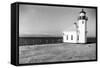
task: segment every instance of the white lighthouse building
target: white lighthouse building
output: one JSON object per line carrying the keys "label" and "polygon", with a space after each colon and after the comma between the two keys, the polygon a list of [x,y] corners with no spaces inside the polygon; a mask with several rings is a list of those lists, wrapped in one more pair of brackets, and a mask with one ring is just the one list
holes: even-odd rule
{"label": "white lighthouse building", "polygon": [[86,43],[87,41],[87,21],[88,19],[86,15],[86,13],[82,8],[82,10],[79,15],[77,22],[75,23],[74,24],[76,28],[75,27],[76,30],[75,31],[63,32],[63,42],[74,43]]}

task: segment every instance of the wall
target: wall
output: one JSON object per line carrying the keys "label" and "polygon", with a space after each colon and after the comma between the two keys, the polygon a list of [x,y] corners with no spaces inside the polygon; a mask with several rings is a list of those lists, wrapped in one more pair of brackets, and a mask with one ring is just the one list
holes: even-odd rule
{"label": "wall", "polygon": [[[13,1],[14,2],[18,0],[2,0],[0,2],[0,47],[1,45],[0,50],[0,68],[16,68],[16,67],[10,64],[10,26],[11,28],[10,23],[10,5]],[[35,65],[27,66],[22,66],[17,68],[68,68],[66,67],[71,68],[99,68],[100,66],[100,59],[99,60],[98,62],[87,62],[83,63],[85,62],[81,63],[70,63],[58,64],[42,65],[38,65],[36,66],[37,65],[33,66]],[[18,1],[33,2],[47,3],[51,3],[64,4],[79,5],[89,5],[87,6],[91,5],[98,6],[98,12],[100,12],[100,0],[19,0]],[[99,19],[100,17],[100,13],[98,13],[99,20],[98,22],[98,27],[99,25],[98,29],[100,29],[100,19]],[[98,47],[98,51],[100,52],[100,46],[99,45]],[[99,59],[100,57],[100,53],[99,53],[98,54],[99,58],[98,56]],[[100,41],[100,37],[98,36],[98,41],[99,39]],[[100,35],[100,32],[98,32],[98,35],[99,35]],[[100,42],[98,42],[98,45],[100,44]]]}
{"label": "wall", "polygon": [[63,42],[73,43],[77,43],[77,35],[76,31],[72,31],[68,32],[64,32],[63,38]]}
{"label": "wall", "polygon": [[63,41],[62,37],[19,37],[19,46],[21,46],[25,45],[23,46],[28,45],[38,45],[45,44],[49,44],[62,43],[62,39]]}

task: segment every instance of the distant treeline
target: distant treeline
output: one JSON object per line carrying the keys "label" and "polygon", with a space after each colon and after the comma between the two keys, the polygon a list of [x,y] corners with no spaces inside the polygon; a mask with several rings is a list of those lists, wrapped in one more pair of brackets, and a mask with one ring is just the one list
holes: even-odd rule
{"label": "distant treeline", "polygon": [[96,43],[97,42],[97,38],[95,37],[87,37],[87,43]]}
{"label": "distant treeline", "polygon": [[47,44],[58,43],[62,43],[63,38],[61,37],[19,37],[19,44],[20,46],[27,45],[32,45],[43,44]]}

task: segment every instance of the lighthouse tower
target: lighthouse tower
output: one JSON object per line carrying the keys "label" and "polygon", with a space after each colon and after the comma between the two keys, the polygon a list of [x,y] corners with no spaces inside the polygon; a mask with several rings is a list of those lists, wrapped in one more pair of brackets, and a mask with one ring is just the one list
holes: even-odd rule
{"label": "lighthouse tower", "polygon": [[87,39],[87,21],[88,19],[86,15],[86,13],[82,8],[82,10],[79,15],[77,25],[77,43],[86,43]]}

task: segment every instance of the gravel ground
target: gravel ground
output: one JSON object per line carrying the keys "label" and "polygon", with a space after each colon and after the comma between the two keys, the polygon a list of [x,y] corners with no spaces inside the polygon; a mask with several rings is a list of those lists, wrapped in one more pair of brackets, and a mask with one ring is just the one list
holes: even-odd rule
{"label": "gravel ground", "polygon": [[87,44],[73,44],[65,43],[62,43],[58,44],[51,44],[37,45],[33,46],[35,45],[20,46],[19,47],[19,64],[30,63],[34,63],[49,62],[53,62],[57,61],[55,62],[62,61],[70,61],[85,60],[92,60],[96,59],[96,45],[95,43]]}

